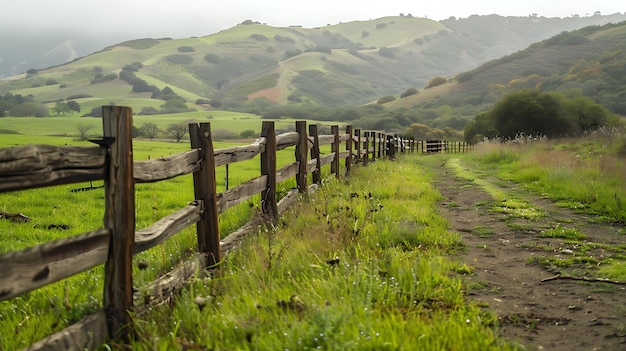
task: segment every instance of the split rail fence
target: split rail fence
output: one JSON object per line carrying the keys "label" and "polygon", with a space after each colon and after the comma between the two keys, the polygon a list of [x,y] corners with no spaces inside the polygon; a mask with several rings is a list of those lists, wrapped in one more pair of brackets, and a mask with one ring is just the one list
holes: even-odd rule
{"label": "split rail fence", "polygon": [[[0,192],[5,192],[98,180],[104,180],[105,211],[102,228],[17,251],[0,254],[0,301],[7,300],[69,277],[104,263],[103,308],[72,325],[30,346],[27,350],[75,350],[94,349],[109,339],[127,343],[135,334],[131,313],[142,306],[147,297],[133,293],[132,259],[133,255],[158,245],[185,228],[196,224],[198,253],[193,258],[149,285],[146,290],[155,298],[169,295],[181,286],[198,270],[216,265],[224,253],[236,246],[242,236],[254,230],[255,226],[248,224],[220,241],[217,215],[261,192],[261,211],[265,220],[274,221],[282,208],[307,190],[308,172],[314,184],[321,182],[321,167],[330,163],[331,176],[340,177],[340,160],[345,160],[343,175],[349,174],[352,166],[358,162],[364,165],[378,158],[394,157],[395,153],[416,151],[416,142],[375,131],[362,131],[348,126],[341,135],[338,126],[331,126],[331,135],[318,135],[316,125],[308,125],[302,121],[296,122],[296,131],[275,136],[274,121],[263,122],[260,138],[249,145],[214,150],[209,123],[189,124],[191,150],[167,157],[145,161],[134,161],[132,154],[132,109],[119,106],[102,106],[103,138],[94,142],[99,146],[90,147],[35,145],[0,149]],[[159,220],[147,228],[135,230],[135,184],[156,182],[180,176],[193,173],[194,199],[183,208]],[[260,176],[220,193],[216,192],[215,167],[251,159],[260,154]],[[295,161],[277,170],[276,151],[295,145]],[[276,184],[294,177],[298,186],[278,202],[276,198]],[[332,153],[320,154],[320,145],[331,145]]]}

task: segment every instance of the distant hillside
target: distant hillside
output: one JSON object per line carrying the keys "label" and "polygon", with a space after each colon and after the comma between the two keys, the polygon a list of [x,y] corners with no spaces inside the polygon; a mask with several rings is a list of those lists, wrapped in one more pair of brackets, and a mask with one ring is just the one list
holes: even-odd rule
{"label": "distant hillside", "polygon": [[563,18],[474,16],[464,19],[450,19],[440,22],[407,16],[386,17],[368,21],[356,21],[312,29],[299,27],[277,28],[250,21],[205,37],[181,39],[138,39],[118,44],[60,66],[39,70],[32,70],[22,79],[0,81],[0,92],[33,97],[34,101],[53,105],[56,101],[71,99],[79,102],[84,111],[103,103],[124,101],[138,111],[149,108],[157,111],[164,103],[162,95],[182,97],[191,108],[197,101],[204,107],[209,105],[249,109],[256,105],[278,104],[300,106],[342,106],[368,103],[386,95],[398,95],[411,87],[422,88],[435,76],[450,77],[488,61],[525,48],[532,43],[573,28],[626,20],[626,15],[617,15]]}
{"label": "distant hillside", "polygon": [[457,75],[446,83],[405,98],[399,99],[384,105],[390,110],[407,109],[419,117],[419,122],[437,127],[452,126],[459,130],[469,120],[479,113],[487,110],[501,97],[510,92],[525,89],[536,89],[540,91],[560,91],[568,95],[582,95],[590,98],[616,114],[626,117],[626,21],[619,24],[610,24],[602,26],[592,26],[570,32],[565,32],[532,45],[526,49],[486,63],[477,68]]}

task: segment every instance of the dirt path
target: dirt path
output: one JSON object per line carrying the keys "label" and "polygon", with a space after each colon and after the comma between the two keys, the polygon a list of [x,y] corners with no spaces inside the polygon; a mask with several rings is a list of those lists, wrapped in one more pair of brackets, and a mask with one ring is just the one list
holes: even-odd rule
{"label": "dirt path", "polygon": [[570,243],[565,239],[540,237],[541,231],[559,226],[574,227],[586,235],[586,242],[616,245],[626,244],[626,235],[618,235],[619,228],[608,225],[591,223],[587,217],[556,206],[548,200],[522,192],[512,184],[493,179],[484,179],[492,185],[516,198],[525,200],[534,207],[547,213],[545,217],[530,219],[493,212],[492,207],[494,202],[488,193],[474,182],[458,178],[449,168],[443,166],[436,169],[436,186],[445,198],[441,204],[441,213],[450,220],[451,229],[461,234],[467,249],[456,258],[475,268],[472,274],[466,276],[465,281],[470,298],[480,302],[487,309],[497,312],[499,321],[499,334],[508,340],[517,342],[530,350],[626,350],[626,285],[559,279],[541,282],[546,278],[562,273],[582,275],[596,270],[594,262],[584,260],[566,268],[537,262],[551,257],[557,260],[581,257],[601,257],[613,254],[602,247],[584,246],[590,251],[583,253],[581,247]]}

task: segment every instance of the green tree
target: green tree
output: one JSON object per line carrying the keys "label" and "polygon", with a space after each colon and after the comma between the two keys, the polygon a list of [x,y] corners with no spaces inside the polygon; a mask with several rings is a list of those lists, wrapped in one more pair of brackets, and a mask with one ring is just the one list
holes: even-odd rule
{"label": "green tree", "polygon": [[431,129],[429,126],[423,124],[417,123],[413,123],[415,124],[412,124],[406,129],[404,134],[408,136],[412,136],[415,140],[426,140],[427,136]]}
{"label": "green tree", "polygon": [[425,89],[429,89],[443,84],[447,83],[447,79],[439,76],[434,76],[429,82],[425,88]]}
{"label": "green tree", "polygon": [[64,115],[71,112],[71,110],[68,106],[68,104],[61,101],[57,101],[52,109],[52,110],[56,116]]}
{"label": "green tree", "polygon": [[80,104],[77,102],[72,100],[67,102],[67,107],[72,111],[76,112],[80,112],[81,111]]}
{"label": "green tree", "polygon": [[139,129],[141,134],[142,134],[150,138],[150,140],[154,140],[152,139],[161,131],[155,123],[150,122],[148,123],[144,123]]}
{"label": "green tree", "polygon": [[186,135],[187,131],[187,127],[185,124],[181,123],[176,123],[178,124],[170,124],[166,130],[165,131],[166,133],[170,135],[176,139],[176,142],[180,142],[181,139]]}

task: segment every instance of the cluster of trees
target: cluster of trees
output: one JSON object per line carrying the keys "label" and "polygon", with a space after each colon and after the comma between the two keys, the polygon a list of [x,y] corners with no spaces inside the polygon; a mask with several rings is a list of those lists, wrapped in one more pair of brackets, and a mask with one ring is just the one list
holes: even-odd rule
{"label": "cluster of trees", "polygon": [[5,95],[0,95],[0,117],[12,116],[21,117],[33,116],[34,117],[45,117],[49,116],[49,110],[45,105],[35,102],[32,96],[24,96],[17,94],[6,93]]}
{"label": "cluster of trees", "polygon": [[611,113],[602,106],[583,96],[579,92],[571,91],[569,95],[558,92],[542,92],[535,90],[523,90],[508,94],[498,101],[491,110],[477,115],[474,120],[466,125],[464,131],[464,138],[468,141],[476,141],[485,137],[494,138],[512,139],[519,135],[538,135],[551,137],[568,136],[574,136],[606,126],[611,126],[619,124],[619,118]]}
{"label": "cluster of trees", "polygon": [[80,112],[81,108],[79,103],[75,101],[71,100],[66,102],[60,100],[56,102],[54,107],[52,107],[51,111],[57,116],[65,115],[68,114],[72,114],[75,112]]}

